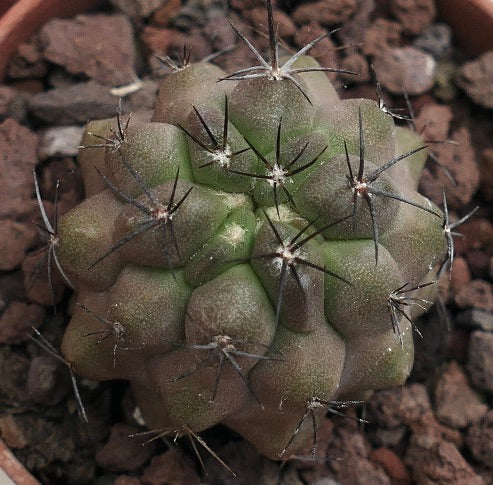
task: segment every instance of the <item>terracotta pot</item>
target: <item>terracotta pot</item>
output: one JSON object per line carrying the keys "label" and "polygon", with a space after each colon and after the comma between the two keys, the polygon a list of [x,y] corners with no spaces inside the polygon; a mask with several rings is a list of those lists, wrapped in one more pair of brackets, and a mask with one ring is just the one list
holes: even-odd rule
{"label": "terracotta pot", "polygon": [[493,49],[493,0],[436,0],[439,10],[441,18],[450,24],[453,28],[456,42],[462,47],[472,56],[477,56],[485,51]]}
{"label": "terracotta pot", "polygon": [[16,50],[18,45],[28,39],[45,23],[52,18],[70,16],[90,9],[100,4],[102,0],[0,0],[0,82],[3,78],[5,68],[12,54]]}
{"label": "terracotta pot", "polygon": [[0,438],[0,483],[3,485],[41,485],[24,467],[15,457],[2,440]]}

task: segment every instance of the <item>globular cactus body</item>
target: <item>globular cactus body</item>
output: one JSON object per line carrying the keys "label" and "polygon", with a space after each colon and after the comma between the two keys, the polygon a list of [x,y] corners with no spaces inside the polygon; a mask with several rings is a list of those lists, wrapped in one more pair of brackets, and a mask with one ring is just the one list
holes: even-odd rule
{"label": "globular cactus body", "polygon": [[[261,452],[274,459],[291,455],[311,441],[312,423],[299,420],[312,411],[315,418],[332,405],[366,397],[370,391],[403,384],[410,372],[413,359],[412,324],[416,306],[402,307],[404,291],[432,278],[433,269],[446,253],[442,212],[415,191],[426,155],[418,135],[400,127],[372,101],[361,99],[339,100],[324,71],[295,72],[287,78],[239,73],[229,76],[212,64],[199,63],[174,70],[163,82],[154,113],[90,122],[79,154],[88,198],[59,221],[57,254],[62,268],[76,289],[76,305],[62,344],[63,354],[76,373],[95,379],[129,379],[148,427],[171,432],[188,429],[198,432],[222,422],[246,437]],[[314,59],[302,55],[292,63],[291,69],[318,69]]]}

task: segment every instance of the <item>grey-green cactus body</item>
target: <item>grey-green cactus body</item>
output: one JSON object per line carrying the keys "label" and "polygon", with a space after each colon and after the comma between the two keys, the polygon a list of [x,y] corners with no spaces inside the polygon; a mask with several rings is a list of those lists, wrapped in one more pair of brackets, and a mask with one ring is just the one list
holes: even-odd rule
{"label": "grey-green cactus body", "polygon": [[[187,427],[197,432],[223,422],[245,436],[263,454],[278,459],[312,400],[328,402],[359,398],[374,390],[403,384],[414,361],[411,323],[399,313],[398,329],[392,326],[389,299],[393,291],[409,282],[411,288],[426,278],[446,253],[441,211],[416,192],[417,180],[426,156],[423,150],[406,157],[371,181],[372,193],[365,193],[363,185],[350,184],[357,175],[371,176],[393,158],[421,146],[418,135],[395,126],[392,118],[371,101],[362,99],[340,100],[323,72],[309,72],[296,77],[303,90],[288,80],[257,79],[216,82],[226,75],[216,67],[202,62],[173,72],[165,79],[153,114],[120,119],[120,134],[115,120],[89,122],[80,156],[88,198],[59,221],[58,260],[76,288],[76,306],[61,348],[76,373],[95,379],[129,379],[148,427],[173,432]],[[311,423],[306,422],[293,439],[286,456],[311,442]],[[113,138],[108,147],[88,148],[101,143],[97,135]],[[296,63],[313,67],[314,60],[305,56]],[[360,158],[364,157],[364,173],[360,173]]]}

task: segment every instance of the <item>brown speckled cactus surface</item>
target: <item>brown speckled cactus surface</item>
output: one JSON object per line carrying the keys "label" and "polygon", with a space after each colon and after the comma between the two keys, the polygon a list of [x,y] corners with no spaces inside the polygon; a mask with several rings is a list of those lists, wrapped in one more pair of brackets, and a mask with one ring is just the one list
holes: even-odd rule
{"label": "brown speckled cactus surface", "polygon": [[319,39],[290,59],[278,59],[270,9],[271,57],[268,63],[257,53],[259,64],[229,75],[211,63],[174,66],[162,84],[154,113],[89,122],[80,153],[87,199],[60,219],[56,232],[56,264],[75,289],[77,302],[63,340],[62,352],[76,374],[98,380],[129,379],[147,427],[171,434],[202,431],[220,422],[239,432],[263,454],[275,459],[288,458],[313,442],[313,426],[321,414],[366,397],[371,391],[401,385],[409,375],[413,361],[412,320],[429,302],[436,267],[448,252],[442,211],[415,191],[427,150],[417,134],[395,124],[392,116],[372,101],[363,99],[340,100],[322,68],[305,54]]}

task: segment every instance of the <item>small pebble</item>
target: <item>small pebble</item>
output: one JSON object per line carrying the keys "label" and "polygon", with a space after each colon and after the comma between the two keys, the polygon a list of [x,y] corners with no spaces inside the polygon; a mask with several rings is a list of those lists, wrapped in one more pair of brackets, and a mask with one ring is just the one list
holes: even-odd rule
{"label": "small pebble", "polygon": [[0,240],[0,271],[10,271],[20,266],[24,257],[26,250],[34,245],[37,240],[38,236],[37,230],[33,224],[20,223],[9,219],[0,220],[0,233],[2,236]]}
{"label": "small pebble", "polygon": [[[432,144],[430,149],[443,168],[432,163],[423,170],[420,182],[420,191],[437,205],[441,206],[443,202],[443,191],[445,187],[449,211],[456,209],[462,211],[471,201],[479,186],[480,174],[475,151],[471,137],[471,133],[466,126],[462,126],[446,138],[454,141],[454,143],[441,143]],[[453,177],[455,184],[450,181],[449,174]],[[444,170],[448,170],[448,175]]]}
{"label": "small pebble", "polygon": [[433,89],[433,95],[440,100],[446,103],[450,102],[457,96],[458,90],[455,80],[458,67],[455,61],[448,60],[437,61],[435,76],[435,83]]}
{"label": "small pebble", "polygon": [[493,313],[479,310],[475,309],[469,309],[465,311],[458,314],[455,320],[458,325],[464,326],[469,328],[478,329],[488,332],[493,332]]}
{"label": "small pebble", "polygon": [[139,428],[122,423],[118,423],[112,426],[110,435],[107,442],[98,452],[96,456],[97,463],[106,470],[115,471],[131,471],[141,466],[149,459],[153,452],[155,447],[155,443],[151,442],[144,445],[143,443],[148,438],[136,437],[130,436],[139,432]]}
{"label": "small pebble", "polygon": [[388,448],[381,447],[372,451],[370,456],[372,461],[382,466],[387,473],[391,478],[393,484],[397,483],[400,485],[412,485],[412,479],[409,471],[400,458],[395,452]]}
{"label": "small pebble", "polygon": [[9,217],[14,218],[29,213],[35,205],[35,201],[29,202],[33,191],[33,181],[32,168],[38,162],[37,151],[39,139],[32,131],[8,117],[0,126],[0,217]]}
{"label": "small pebble", "polygon": [[20,92],[6,85],[0,85],[0,122],[6,118],[10,117],[21,123],[22,123],[25,118],[26,112],[26,103],[25,96],[21,95]]}
{"label": "small pebble", "polygon": [[133,20],[137,22],[150,16],[154,12],[169,2],[166,0],[110,0],[110,3]]}
{"label": "small pebble", "polygon": [[345,82],[350,83],[362,83],[366,82],[370,80],[370,73],[368,63],[365,57],[359,54],[355,53],[347,56],[343,58],[340,64],[340,68],[349,71],[355,72],[359,75],[345,74],[340,73],[339,77]]}
{"label": "small pebble", "polygon": [[469,345],[467,368],[472,382],[478,389],[493,392],[493,334],[480,331],[476,331],[471,334]]}
{"label": "small pebble", "polygon": [[493,312],[493,288],[490,282],[477,279],[472,281],[467,285],[460,288],[456,293],[454,299],[456,304],[463,309],[469,307],[471,307],[489,312]]}
{"label": "small pebble", "polygon": [[78,152],[78,147],[80,143],[84,129],[82,126],[63,126],[61,127],[55,127],[44,130],[41,134],[40,144],[38,154],[41,160],[44,160],[51,157],[76,156]]}
{"label": "small pebble", "polygon": [[19,301],[12,301],[0,316],[0,343],[16,344],[28,340],[33,327],[36,328],[40,326],[43,321],[45,314],[45,310],[40,306]]}
{"label": "small pebble", "polygon": [[436,23],[427,28],[413,43],[413,46],[429,53],[435,57],[435,59],[441,59],[445,57],[449,54],[451,47],[452,33],[451,29],[447,24],[441,23]]}
{"label": "small pebble", "polygon": [[5,414],[7,415],[0,416],[0,435],[3,441],[12,449],[21,449],[27,446],[29,443],[24,434],[22,430],[18,425],[15,419],[15,417],[10,414]]}
{"label": "small pebble", "polygon": [[468,448],[476,460],[482,463],[491,469],[493,466],[493,410],[490,410],[481,420],[470,427],[467,434],[466,443]]}
{"label": "small pebble", "polygon": [[429,90],[433,86],[436,62],[430,55],[412,47],[405,47],[403,48],[394,48],[384,51],[382,55],[375,58],[374,63],[374,67],[378,78],[382,85],[392,93],[401,95],[405,91],[409,96],[422,94]]}
{"label": "small pebble", "polygon": [[369,452],[370,447],[366,436],[357,429],[350,429],[351,423],[339,427],[336,431],[333,438],[329,444],[327,451],[327,456],[332,457],[339,457],[330,461],[330,467],[335,472],[337,480],[342,484],[348,484],[361,485],[364,483],[370,483],[373,485],[391,485],[391,480],[381,467],[370,460]]}
{"label": "small pebble", "polygon": [[32,359],[29,371],[27,383],[27,388],[31,399],[37,403],[52,406],[60,402],[62,398],[66,395],[69,389],[68,375],[64,366],[62,368],[59,362],[58,362],[50,356],[42,355]]}
{"label": "small pebble", "polygon": [[441,373],[438,379],[435,389],[435,395],[436,417],[442,423],[455,429],[464,428],[477,421],[488,412],[488,406],[482,402],[479,396],[469,385],[466,375],[456,362],[452,361]]}
{"label": "small pebble", "polygon": [[480,171],[481,173],[480,190],[483,197],[487,202],[493,202],[493,177],[490,176],[493,172],[493,146],[485,149],[481,152]]}
{"label": "small pebble", "polygon": [[401,41],[402,26],[397,22],[395,22],[381,18],[377,18],[365,31],[363,41],[363,54],[370,56],[378,56],[383,54],[381,53],[390,48],[397,47],[400,45]]}
{"label": "small pebble", "polygon": [[161,454],[153,456],[150,464],[144,470],[141,480],[145,485],[158,485],[171,483],[191,485],[199,485],[201,481],[195,469],[195,465],[188,456],[176,449],[170,449]]}
{"label": "small pebble", "polygon": [[417,35],[423,32],[431,23],[435,17],[436,13],[435,0],[391,0],[390,4],[391,12],[400,22],[403,26],[405,32],[412,35]]}
{"label": "small pebble", "polygon": [[292,14],[293,20],[299,24],[306,24],[315,20],[316,21],[323,25],[330,26],[346,22],[352,15],[355,11],[357,7],[357,0],[320,0],[322,1],[315,2],[303,3],[296,8]]}
{"label": "small pebble", "polygon": [[53,89],[36,95],[31,98],[29,104],[31,112],[40,119],[50,124],[63,125],[72,125],[75,123],[84,123],[89,119],[100,119],[115,116],[118,108],[118,98],[110,94],[109,88],[90,80],[89,82],[75,84],[67,88]]}
{"label": "small pebble", "polygon": [[459,70],[456,79],[457,84],[463,89],[473,101],[481,106],[488,108],[493,108],[493,50],[485,53],[475,60],[464,64]]}

